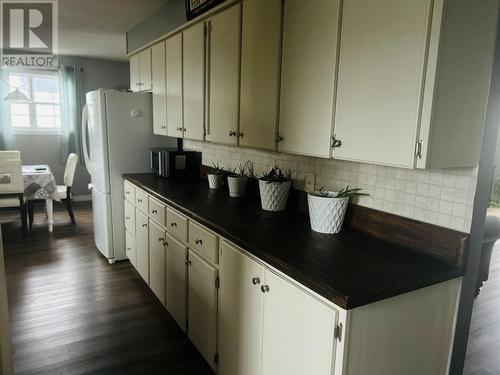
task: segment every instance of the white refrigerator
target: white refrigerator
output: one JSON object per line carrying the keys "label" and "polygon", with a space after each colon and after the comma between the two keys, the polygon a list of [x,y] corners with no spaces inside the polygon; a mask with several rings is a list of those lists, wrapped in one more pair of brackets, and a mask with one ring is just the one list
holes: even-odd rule
{"label": "white refrigerator", "polygon": [[126,173],[150,172],[150,155],[149,150],[154,147],[174,147],[178,144],[174,138],[153,135],[152,110],[152,98],[150,93],[134,93],[100,89],[86,94],[86,103],[82,117],[82,132],[84,157],[87,168],[91,176],[90,188],[92,195],[94,234],[95,243],[100,252],[112,263],[116,261],[126,259],[125,239],[123,182],[122,175]]}

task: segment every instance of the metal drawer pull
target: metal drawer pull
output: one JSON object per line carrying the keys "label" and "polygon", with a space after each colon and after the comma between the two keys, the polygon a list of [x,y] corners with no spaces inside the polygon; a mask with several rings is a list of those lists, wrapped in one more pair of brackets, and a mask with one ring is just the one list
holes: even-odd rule
{"label": "metal drawer pull", "polygon": [[131,251],[131,248],[129,247],[127,247],[127,251]]}
{"label": "metal drawer pull", "polygon": [[142,199],[137,199],[138,204],[139,203],[142,203]]}
{"label": "metal drawer pull", "polygon": [[260,278],[256,277],[252,278],[252,281],[253,285],[257,285],[260,284]]}
{"label": "metal drawer pull", "polygon": [[157,214],[159,212],[155,209],[154,209],[150,212],[153,214]]}
{"label": "metal drawer pull", "polygon": [[128,216],[126,216],[126,220],[130,220],[130,217]]}
{"label": "metal drawer pull", "polygon": [[261,291],[264,293],[269,292],[270,289],[268,285],[262,285],[261,287]]}
{"label": "metal drawer pull", "polygon": [[145,222],[144,224],[143,222],[142,227],[147,227],[148,226]]}
{"label": "metal drawer pull", "polygon": [[128,195],[130,194],[130,191],[126,191],[125,194]]}
{"label": "metal drawer pull", "polygon": [[195,239],[195,244],[197,244],[201,246],[202,246],[203,243],[201,239]]}
{"label": "metal drawer pull", "polygon": [[165,240],[165,238],[161,237],[159,238],[158,239],[159,242],[164,242]]}
{"label": "metal drawer pull", "polygon": [[176,222],[172,222],[170,223],[171,227],[177,227],[177,223]]}

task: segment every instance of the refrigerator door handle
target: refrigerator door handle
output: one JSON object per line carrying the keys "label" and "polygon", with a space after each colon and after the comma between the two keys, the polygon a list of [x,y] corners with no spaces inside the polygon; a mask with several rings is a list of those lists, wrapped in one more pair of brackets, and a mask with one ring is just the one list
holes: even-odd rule
{"label": "refrigerator door handle", "polygon": [[90,159],[88,149],[88,108],[87,104],[85,104],[82,111],[82,136],[83,154],[85,162],[86,168],[90,175],[92,175],[91,168]]}

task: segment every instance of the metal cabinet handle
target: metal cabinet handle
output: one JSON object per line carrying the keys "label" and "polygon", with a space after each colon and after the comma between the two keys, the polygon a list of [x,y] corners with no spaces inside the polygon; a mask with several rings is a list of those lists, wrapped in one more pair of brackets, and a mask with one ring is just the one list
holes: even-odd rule
{"label": "metal cabinet handle", "polygon": [[138,204],[139,203],[142,203],[142,199],[137,199]]}
{"label": "metal cabinet handle", "polygon": [[150,212],[153,214],[157,214],[159,212],[155,209],[154,209]]}
{"label": "metal cabinet handle", "polygon": [[177,223],[176,222],[172,222],[170,223],[171,227],[177,227]]}
{"label": "metal cabinet handle", "polygon": [[129,247],[127,247],[127,251],[131,251],[131,248]]}
{"label": "metal cabinet handle", "polygon": [[269,292],[270,289],[268,285],[262,285],[261,287],[261,291],[264,293]]}
{"label": "metal cabinet handle", "polygon": [[166,126],[164,125],[161,126],[162,129],[166,129]]}
{"label": "metal cabinet handle", "polygon": [[252,278],[252,283],[253,285],[257,285],[260,284],[260,279],[259,277],[256,277]]}
{"label": "metal cabinet handle", "polygon": [[127,215],[125,219],[127,220],[130,220],[130,217],[128,216]]}
{"label": "metal cabinet handle", "polygon": [[164,242],[165,240],[165,238],[161,237],[159,238],[158,239],[159,242]]}
{"label": "metal cabinet handle", "polygon": [[125,194],[128,195],[130,194],[130,191],[125,191]]}
{"label": "metal cabinet handle", "polygon": [[181,127],[177,127],[176,130],[178,131],[182,131],[182,128]]}
{"label": "metal cabinet handle", "polygon": [[234,131],[229,131],[229,136],[236,136],[237,133]]}
{"label": "metal cabinet handle", "polygon": [[202,245],[203,243],[201,239],[195,239],[195,244]]}
{"label": "metal cabinet handle", "polygon": [[244,134],[242,132],[238,132],[237,135],[237,137],[242,138],[243,138]]}
{"label": "metal cabinet handle", "polygon": [[148,226],[145,222],[144,224],[143,222],[142,227],[147,227]]}
{"label": "metal cabinet handle", "polygon": [[192,262],[189,260],[187,260],[186,263],[187,265],[192,266]]}

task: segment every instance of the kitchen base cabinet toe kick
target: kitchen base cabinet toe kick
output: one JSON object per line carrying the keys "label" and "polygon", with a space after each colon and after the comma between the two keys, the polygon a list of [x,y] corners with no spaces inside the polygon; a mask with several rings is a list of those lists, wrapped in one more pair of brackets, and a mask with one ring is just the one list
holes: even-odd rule
{"label": "kitchen base cabinet toe kick", "polygon": [[341,308],[198,222],[180,212],[157,196],[153,196],[129,181],[125,181],[125,217],[127,253],[131,262],[216,373],[224,375],[253,374],[271,374],[396,375],[447,374],[454,329],[461,278],[456,278],[407,293],[351,309]]}

